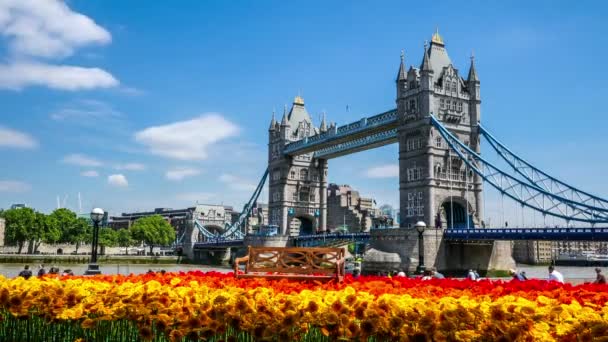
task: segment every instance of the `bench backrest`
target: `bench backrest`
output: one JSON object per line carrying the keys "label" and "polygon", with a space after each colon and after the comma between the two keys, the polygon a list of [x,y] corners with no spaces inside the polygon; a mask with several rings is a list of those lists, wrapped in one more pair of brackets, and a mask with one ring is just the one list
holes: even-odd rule
{"label": "bench backrest", "polygon": [[286,273],[309,274],[334,274],[338,273],[338,262],[344,261],[345,253],[344,248],[298,247],[250,247],[248,251],[249,259],[246,268],[246,272],[275,272]]}

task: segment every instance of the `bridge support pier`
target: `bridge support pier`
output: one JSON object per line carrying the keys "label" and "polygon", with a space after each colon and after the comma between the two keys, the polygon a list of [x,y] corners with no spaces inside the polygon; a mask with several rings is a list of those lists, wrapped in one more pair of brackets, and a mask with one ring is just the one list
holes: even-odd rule
{"label": "bridge support pier", "polygon": [[[448,275],[461,276],[466,275],[465,271],[469,269],[476,269],[484,273],[490,270],[507,270],[516,266],[511,254],[511,243],[507,241],[465,242],[458,242],[443,240],[443,229],[427,228],[423,234],[425,267],[434,267]],[[372,230],[370,238],[371,249],[364,258],[363,267],[363,272],[367,274],[397,270],[415,272],[419,262],[418,257],[419,250],[418,233],[415,229],[407,228],[399,228],[397,229],[382,229]]]}

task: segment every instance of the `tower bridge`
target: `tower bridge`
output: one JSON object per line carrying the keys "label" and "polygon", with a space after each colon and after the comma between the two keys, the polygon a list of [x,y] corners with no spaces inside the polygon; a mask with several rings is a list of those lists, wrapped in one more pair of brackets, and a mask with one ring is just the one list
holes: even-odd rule
{"label": "tower bridge", "polygon": [[[481,123],[481,105],[480,82],[472,55],[466,79],[452,63],[442,37],[436,31],[429,45],[425,44],[419,67],[407,67],[402,53],[396,79],[396,108],[370,115],[342,126],[327,125],[325,114],[318,128],[313,124],[302,97],[296,96],[290,109],[286,107],[279,122],[273,112],[268,132],[268,167],[254,194],[240,215],[248,216],[267,178],[269,185],[269,223],[279,228],[277,236],[267,238],[244,236],[242,220],[226,228],[221,236],[194,245],[195,250],[243,244],[310,245],[333,239],[369,241],[378,259],[368,261],[372,270],[376,261],[378,268],[387,266],[411,269],[418,264],[417,254],[422,253],[429,266],[452,270],[480,267],[484,269],[506,269],[514,266],[509,240],[528,239],[584,239],[608,241],[608,230],[594,225],[608,224],[608,200],[583,191],[553,177],[517,155],[496,139]],[[399,144],[399,161],[400,227],[396,229],[373,230],[369,232],[351,232],[351,236],[328,234],[327,226],[328,160],[393,143]],[[484,182],[497,190],[502,196],[543,215],[583,224],[589,228],[541,229],[484,229],[483,196]],[[508,166],[506,170],[487,161],[480,154],[482,137]],[[412,228],[420,221],[432,224],[422,234]],[[418,239],[424,239],[424,250],[419,250]],[[472,247],[471,241],[479,242]]]}

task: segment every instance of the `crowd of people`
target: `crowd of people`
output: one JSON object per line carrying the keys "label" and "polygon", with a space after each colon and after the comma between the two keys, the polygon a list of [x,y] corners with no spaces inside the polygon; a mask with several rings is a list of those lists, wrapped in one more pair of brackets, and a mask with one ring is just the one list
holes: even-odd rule
{"label": "crowd of people", "polygon": [[[73,276],[74,274],[71,269],[65,269],[61,273],[59,268],[55,266],[49,267],[48,273],[44,265],[40,265],[36,276],[41,277],[46,275],[67,276]],[[436,266],[423,270],[416,277],[426,280],[435,279],[443,279],[446,277],[443,274],[437,271]],[[564,283],[564,277],[562,273],[558,271],[552,265],[548,267],[549,274],[547,280]],[[510,268],[509,273],[513,281],[525,281],[529,279],[524,271],[518,271]],[[593,283],[598,284],[606,284],[607,280],[602,272],[601,268],[595,268],[596,278]],[[23,270],[19,272],[18,276],[27,279],[32,277],[34,273],[30,269],[29,265],[25,265]],[[469,269],[465,279],[476,281],[482,279],[477,271],[473,269]],[[393,270],[395,271],[379,274],[380,276],[397,277],[407,277],[406,272],[397,270]],[[360,276],[361,272],[361,267],[359,263],[354,269],[353,274],[355,278]],[[153,274],[156,273],[151,269],[146,273]],[[166,270],[162,270],[158,273],[164,274]]]}
{"label": "crowd of people", "polygon": [[[73,276],[74,274],[71,269],[65,269],[61,273],[59,268],[55,266],[49,267],[48,273],[44,265],[40,265],[36,276],[41,277],[46,275],[67,276]],[[33,276],[33,274],[29,267],[29,265],[25,265],[23,270],[17,275],[19,276],[28,279]]]}

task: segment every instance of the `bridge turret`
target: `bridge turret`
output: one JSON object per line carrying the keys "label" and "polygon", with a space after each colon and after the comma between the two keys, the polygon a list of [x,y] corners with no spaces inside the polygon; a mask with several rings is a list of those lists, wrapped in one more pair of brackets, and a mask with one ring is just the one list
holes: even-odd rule
{"label": "bridge turret", "polygon": [[273,109],[271,121],[269,128],[269,132],[270,130],[271,132],[276,130],[276,123],[275,116],[275,112]]}
{"label": "bridge turret", "polygon": [[326,118],[325,112],[323,112],[322,119],[319,129],[320,133],[323,133],[327,131]]}
{"label": "bridge turret", "polygon": [[397,98],[398,98],[402,97],[405,92],[406,92],[408,87],[407,80],[407,73],[404,58],[404,52],[402,49],[401,54],[401,61],[396,80],[397,86]]}
{"label": "bridge turret", "polygon": [[288,115],[287,111],[287,107],[285,104],[283,116],[281,122],[281,135],[285,140],[289,140],[290,128],[290,124],[287,117]]}

